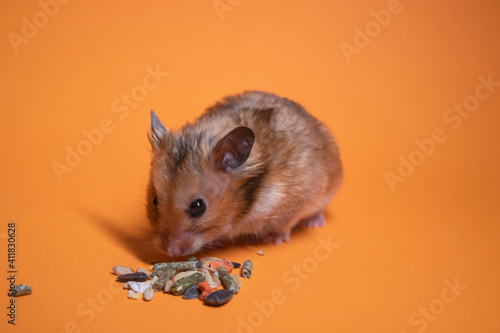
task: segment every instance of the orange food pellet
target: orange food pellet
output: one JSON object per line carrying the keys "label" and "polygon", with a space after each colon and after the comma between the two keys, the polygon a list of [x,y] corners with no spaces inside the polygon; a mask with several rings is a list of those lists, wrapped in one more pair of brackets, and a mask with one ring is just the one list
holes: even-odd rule
{"label": "orange food pellet", "polygon": [[198,287],[202,292],[199,298],[202,301],[204,301],[205,297],[211,293],[213,292],[213,290],[209,285],[207,281],[206,280],[201,283],[198,283]]}
{"label": "orange food pellet", "polygon": [[225,257],[222,261],[218,261],[214,260],[209,262],[210,268],[217,270],[220,267],[225,267],[229,273],[230,272],[234,269],[234,267],[231,261],[230,261],[226,258]]}

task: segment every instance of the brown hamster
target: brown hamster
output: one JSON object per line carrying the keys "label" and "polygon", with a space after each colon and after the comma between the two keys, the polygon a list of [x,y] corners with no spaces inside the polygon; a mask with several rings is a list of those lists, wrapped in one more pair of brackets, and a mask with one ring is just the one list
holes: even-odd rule
{"label": "brown hamster", "polygon": [[172,132],[165,128],[153,111],[149,138],[152,148],[150,179],[147,192],[147,205],[148,217],[157,235],[155,242],[171,256],[181,256],[193,254],[204,247],[235,239],[241,236],[253,236],[265,242],[289,242],[290,232],[293,227],[299,224],[310,227],[324,226],[323,210],[339,189],[342,179],[342,168],[337,144],[326,126],[311,115],[300,105],[290,100],[268,93],[256,91],[250,91],[234,96],[230,96],[210,107],[192,124],[188,123],[178,131]]}

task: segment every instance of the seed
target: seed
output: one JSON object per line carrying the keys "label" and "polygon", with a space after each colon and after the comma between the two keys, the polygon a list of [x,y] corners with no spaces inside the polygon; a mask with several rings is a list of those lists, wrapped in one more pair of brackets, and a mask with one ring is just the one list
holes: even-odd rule
{"label": "seed", "polygon": [[200,297],[201,291],[198,287],[197,285],[193,285],[185,290],[182,296],[183,298],[188,300],[193,299],[197,299]]}
{"label": "seed", "polygon": [[233,293],[228,289],[221,289],[211,293],[205,297],[205,304],[209,305],[210,306],[219,306],[229,302],[233,296]]}
{"label": "seed", "polygon": [[195,272],[198,274],[193,274],[189,276],[181,278],[176,282],[174,282],[170,289],[170,292],[175,295],[182,295],[186,289],[193,285],[197,285],[199,283],[204,281],[204,276],[205,275],[200,272]]}
{"label": "seed", "polygon": [[180,279],[191,275],[199,272],[197,271],[184,271],[186,272],[181,272],[176,274],[173,281],[176,282]]}
{"label": "seed", "polygon": [[248,279],[251,277],[253,269],[253,264],[251,260],[246,260],[243,264],[241,271],[242,278],[243,277]]}
{"label": "seed", "polygon": [[152,285],[158,281],[159,277],[158,276],[154,276],[148,281],[147,282],[148,284],[152,286]]}
{"label": "seed", "polygon": [[[213,275],[210,274],[210,272],[208,268],[199,268],[198,271],[204,273],[205,279],[205,280],[209,285],[210,287],[214,289],[218,287],[220,285],[220,281],[217,276]],[[216,281],[214,278],[214,276],[218,279]]]}
{"label": "seed", "polygon": [[131,281],[142,282],[146,281],[150,278],[149,277],[147,274],[140,272],[135,272],[137,273],[126,274],[118,276],[117,279],[118,281],[123,282]]}
{"label": "seed", "polygon": [[232,262],[232,264],[234,268],[238,268],[241,267],[241,264],[236,262]]}
{"label": "seed", "polygon": [[152,286],[155,291],[160,291],[165,289],[165,285],[167,281],[171,280],[174,275],[175,275],[175,271],[174,269],[168,268],[169,269],[164,269],[161,271],[161,275],[153,277],[158,279],[154,282],[153,282]]}
{"label": "seed", "polygon": [[149,273],[146,269],[142,268],[137,268],[136,272],[137,271],[138,272],[142,272],[149,275]]}
{"label": "seed", "polygon": [[142,293],[149,287],[150,287],[149,283],[145,282],[140,282],[131,281],[127,282],[127,284],[130,290],[132,290],[137,293]]}
{"label": "seed", "polygon": [[131,268],[123,266],[121,266],[117,265],[119,266],[114,266],[112,269],[115,274],[119,276],[122,275],[126,274],[130,274],[134,272]]}
{"label": "seed", "polygon": [[137,293],[132,290],[129,290],[128,294],[128,298],[135,299],[135,300],[139,300],[143,298],[144,297],[143,293]]}
{"label": "seed", "polygon": [[174,282],[170,280],[169,280],[165,283],[164,292],[170,292],[170,289]]}
{"label": "seed", "polygon": [[217,274],[219,273],[215,273],[211,275],[212,278],[214,282],[212,283],[214,284],[210,286],[215,289],[216,288],[221,285],[221,281],[218,275]]}
{"label": "seed", "polygon": [[236,283],[229,273],[228,272],[225,267],[219,267],[217,271],[223,286],[227,289],[231,290],[234,294],[238,293],[239,289],[238,285]]}
{"label": "seed", "polygon": [[261,250],[260,249],[257,253],[258,255],[263,256],[264,254],[265,253]]}
{"label": "seed", "polygon": [[14,289],[15,290],[14,295],[14,297],[17,297],[31,294],[32,292],[32,291],[31,287],[25,284],[19,284],[21,285],[16,285]]}
{"label": "seed", "polygon": [[154,291],[152,287],[151,286],[147,288],[146,289],[143,294],[146,301],[151,301],[154,296]]}
{"label": "seed", "polygon": [[241,288],[242,282],[241,278],[235,273],[233,273],[233,277],[232,275],[234,281],[235,281],[238,286],[238,288]]}

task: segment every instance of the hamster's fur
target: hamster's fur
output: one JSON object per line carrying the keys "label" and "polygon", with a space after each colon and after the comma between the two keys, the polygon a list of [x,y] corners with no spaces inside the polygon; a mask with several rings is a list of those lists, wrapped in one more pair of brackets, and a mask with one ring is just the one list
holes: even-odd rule
{"label": "hamster's fur", "polygon": [[324,226],[325,222],[322,212],[339,188],[342,180],[342,167],[336,142],[327,127],[311,115],[300,105],[288,99],[264,92],[248,91],[241,94],[227,97],[209,108],[194,122],[175,132],[168,131],[153,112],[149,137],[152,147],[152,159],[147,195],[147,209],[150,222],[157,235],[156,242],[163,251],[172,256],[190,255],[209,245],[245,236],[253,235],[265,242],[289,242],[291,228],[299,224],[311,227]]}

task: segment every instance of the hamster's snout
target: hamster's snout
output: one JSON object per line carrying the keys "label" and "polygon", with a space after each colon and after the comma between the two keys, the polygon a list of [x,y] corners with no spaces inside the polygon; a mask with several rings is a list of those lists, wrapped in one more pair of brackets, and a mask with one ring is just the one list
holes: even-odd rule
{"label": "hamster's snout", "polygon": [[199,250],[204,245],[203,240],[201,236],[186,232],[181,232],[174,235],[169,236],[168,238],[164,239],[163,244],[169,256],[184,256],[193,254]]}

